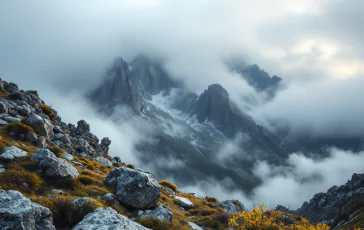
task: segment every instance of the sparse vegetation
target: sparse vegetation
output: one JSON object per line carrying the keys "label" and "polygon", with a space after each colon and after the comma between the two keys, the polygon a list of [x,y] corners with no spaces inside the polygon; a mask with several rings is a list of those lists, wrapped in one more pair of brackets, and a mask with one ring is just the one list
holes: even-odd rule
{"label": "sparse vegetation", "polygon": [[179,224],[177,225],[175,225],[167,221],[162,221],[157,219],[149,218],[140,218],[136,221],[138,222],[142,225],[148,228],[155,230],[187,230],[190,229],[186,226],[183,226]]}
{"label": "sparse vegetation", "polygon": [[20,122],[14,122],[7,125],[6,128],[7,133],[23,134],[27,134],[29,132],[33,130],[32,127],[29,126],[19,121]]}
{"label": "sparse vegetation", "polygon": [[55,120],[57,118],[57,114],[47,105],[45,104],[41,104],[41,108],[43,113],[47,115],[48,115],[51,120]]}
{"label": "sparse vegetation", "polygon": [[174,184],[166,180],[163,180],[159,182],[160,185],[171,189],[175,192],[177,191],[178,187]]}
{"label": "sparse vegetation", "polygon": [[216,198],[212,197],[210,197],[206,196],[205,199],[207,201],[211,203],[218,203],[218,200]]}
{"label": "sparse vegetation", "polygon": [[135,166],[132,164],[128,164],[127,167],[133,169],[135,169]]}
{"label": "sparse vegetation", "polygon": [[58,146],[49,146],[48,149],[52,152],[58,157],[61,157],[63,152],[65,151],[63,150]]}
{"label": "sparse vegetation", "polygon": [[3,189],[8,190],[15,189],[20,191],[24,193],[30,194],[35,193],[41,191],[44,182],[36,173],[18,169],[9,169],[5,171],[5,172],[1,174],[0,185]]}
{"label": "sparse vegetation", "polygon": [[258,204],[259,208],[255,208],[251,211],[246,211],[244,210],[229,220],[229,226],[235,229],[246,230],[284,230],[288,229],[293,230],[328,230],[331,228],[321,222],[315,225],[310,224],[307,219],[302,218],[299,222],[298,220],[292,221],[287,221],[287,217],[292,217],[294,220],[294,216],[280,211],[265,209],[264,208],[263,204]]}
{"label": "sparse vegetation", "polygon": [[102,180],[98,179],[99,178],[92,177],[88,175],[80,175],[78,179],[82,184],[87,185],[97,185],[102,186]]}

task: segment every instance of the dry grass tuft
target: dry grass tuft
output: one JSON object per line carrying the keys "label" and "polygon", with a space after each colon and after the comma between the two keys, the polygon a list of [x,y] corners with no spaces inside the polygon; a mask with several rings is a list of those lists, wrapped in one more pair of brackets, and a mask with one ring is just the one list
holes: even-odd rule
{"label": "dry grass tuft", "polygon": [[14,122],[7,125],[6,128],[7,133],[25,134],[26,134],[34,129],[33,128],[19,121],[20,122]]}
{"label": "dry grass tuft", "polygon": [[41,104],[41,108],[43,113],[47,115],[48,115],[51,120],[55,120],[57,118],[57,114],[47,105],[45,104]]}
{"label": "dry grass tuft", "polygon": [[176,192],[178,188],[177,185],[174,184],[166,180],[163,180],[159,182],[160,185],[166,187],[170,188],[171,189],[175,192]]}
{"label": "dry grass tuft", "polygon": [[23,170],[19,169],[9,169],[0,175],[0,185],[3,189],[8,190],[15,189],[20,191],[21,192],[29,194],[34,194],[32,193],[38,192],[42,190],[42,186],[44,182],[36,173]]}

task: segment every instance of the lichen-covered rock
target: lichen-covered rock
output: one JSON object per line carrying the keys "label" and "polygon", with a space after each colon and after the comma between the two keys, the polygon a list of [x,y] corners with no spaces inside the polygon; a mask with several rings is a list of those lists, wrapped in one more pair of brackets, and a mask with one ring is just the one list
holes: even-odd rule
{"label": "lichen-covered rock", "polygon": [[27,152],[20,149],[14,146],[10,146],[10,147],[5,148],[3,153],[0,155],[0,159],[6,161],[11,161],[19,158],[24,157],[27,155]]}
{"label": "lichen-covered rock", "polygon": [[79,174],[76,168],[75,168],[69,163],[65,159],[57,158],[52,152],[47,149],[39,149],[34,151],[34,155],[29,159],[33,160],[38,161],[40,166],[45,174],[46,175],[50,177],[65,179],[73,179],[78,178]]}
{"label": "lichen-covered rock", "polygon": [[55,230],[53,223],[51,211],[47,208],[33,202],[29,199],[25,197],[22,193],[13,190],[7,191],[0,190],[0,229],[8,230],[12,229],[21,230]]}
{"label": "lichen-covered rock", "polygon": [[163,221],[171,221],[172,219],[172,212],[170,208],[166,205],[165,204],[161,204],[152,210],[140,211],[138,213],[141,218],[152,218],[157,219]]}
{"label": "lichen-covered rock", "polygon": [[74,227],[73,230],[149,230],[138,223],[132,221],[121,215],[117,213],[114,209],[110,208],[105,209],[99,208],[94,211],[94,212],[89,214],[85,216],[83,220]]}
{"label": "lichen-covered rock", "polygon": [[172,197],[180,202],[180,206],[185,209],[190,209],[194,207],[194,205],[189,199],[182,197],[176,196],[172,196]]}
{"label": "lichen-covered rock", "polygon": [[93,159],[105,165],[106,166],[112,167],[111,166],[113,165],[111,161],[102,157],[97,157]]}
{"label": "lichen-covered rock", "polygon": [[54,127],[49,119],[44,118],[36,114],[32,114],[27,120],[27,121],[35,130],[38,134],[50,140],[51,139],[54,137],[53,127],[54,129]]}
{"label": "lichen-covered rock", "polygon": [[246,208],[244,206],[240,201],[236,200],[227,200],[218,203],[217,206],[222,208],[226,211],[230,213],[239,213]]}
{"label": "lichen-covered rock", "polygon": [[70,154],[66,152],[63,152],[62,155],[66,160],[71,161],[75,158]]}
{"label": "lichen-covered rock", "polygon": [[150,208],[155,207],[159,199],[161,192],[161,187],[155,179],[153,175],[148,173],[128,168],[123,167],[119,167],[111,171],[105,179],[104,183],[113,187],[116,189],[116,195],[119,201],[122,203],[137,209],[146,209]]}

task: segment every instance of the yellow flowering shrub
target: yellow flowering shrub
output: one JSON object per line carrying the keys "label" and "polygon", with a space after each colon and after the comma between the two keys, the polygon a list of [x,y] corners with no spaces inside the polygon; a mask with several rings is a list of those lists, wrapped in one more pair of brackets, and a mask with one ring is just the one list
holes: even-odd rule
{"label": "yellow flowering shrub", "polygon": [[309,221],[303,218],[299,218],[299,220],[291,221],[295,217],[291,215],[280,211],[265,209],[264,208],[263,204],[258,204],[258,208],[254,208],[253,210],[249,211],[244,210],[240,213],[236,215],[229,220],[229,226],[235,229],[240,230],[328,230],[330,229],[327,225],[320,223],[313,225],[309,223]]}

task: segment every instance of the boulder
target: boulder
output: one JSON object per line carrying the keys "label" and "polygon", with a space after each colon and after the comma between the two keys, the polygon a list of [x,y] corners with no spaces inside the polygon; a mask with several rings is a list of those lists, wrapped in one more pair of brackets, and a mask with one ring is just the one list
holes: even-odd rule
{"label": "boulder", "polygon": [[41,136],[40,135],[35,143],[36,146],[42,148],[43,148],[47,147],[47,143],[45,137]]}
{"label": "boulder", "polygon": [[4,102],[0,102],[0,113],[8,113],[8,107]]}
{"label": "boulder", "polygon": [[128,168],[123,167],[119,167],[111,171],[105,179],[104,183],[116,189],[116,196],[120,202],[124,204],[132,207],[136,209],[146,209],[150,208],[155,207],[159,199],[161,192],[161,187],[155,179],[153,175],[148,173]]}
{"label": "boulder", "polygon": [[81,120],[77,122],[77,132],[78,134],[82,134],[87,135],[90,131],[90,125],[85,121],[83,120]]}
{"label": "boulder", "polygon": [[23,96],[21,92],[17,91],[11,93],[7,96],[10,98],[14,100],[23,100]]}
{"label": "boulder", "polygon": [[52,152],[47,149],[37,149],[39,150],[35,150],[33,156],[29,159],[32,160],[38,161],[40,166],[45,174],[46,175],[50,177],[64,179],[73,179],[78,178],[79,174],[76,168],[75,168],[69,163],[65,159],[57,158]]}
{"label": "boulder", "polygon": [[94,160],[99,162],[105,165],[106,166],[111,167],[113,165],[111,161],[102,157],[98,157],[94,158]]}
{"label": "boulder", "polygon": [[203,228],[192,222],[188,222],[189,227],[193,230],[203,230]]}
{"label": "boulder", "polygon": [[51,211],[47,208],[33,202],[27,198],[21,193],[17,191],[6,191],[0,190],[0,229],[33,230],[55,230],[53,223]]}
{"label": "boulder", "polygon": [[27,156],[27,152],[20,149],[14,146],[10,146],[10,147],[5,148],[3,153],[0,155],[0,159],[6,161],[10,161],[23,157]]}
{"label": "boulder", "polygon": [[157,219],[161,221],[171,221],[172,219],[172,212],[170,208],[166,205],[165,204],[161,204],[152,210],[140,211],[139,210],[138,215],[142,218],[152,218]]}
{"label": "boulder", "polygon": [[107,147],[111,144],[111,140],[107,137],[106,137],[102,139],[101,144]]}
{"label": "boulder", "polygon": [[66,160],[71,161],[75,158],[70,154],[66,152],[63,152],[62,155]]}
{"label": "boulder", "polygon": [[179,201],[180,202],[180,206],[185,209],[190,209],[194,207],[194,205],[189,199],[182,197],[177,196],[173,196],[171,197]]}
{"label": "boulder", "polygon": [[35,133],[31,132],[30,131],[27,135],[26,140],[27,138],[27,141],[31,142],[35,142],[39,139],[38,138]]}
{"label": "boulder", "polygon": [[40,116],[36,114],[32,114],[28,119],[27,121],[35,130],[38,134],[50,140],[51,139],[54,137],[53,127],[54,129],[54,127],[49,119],[43,118]]}
{"label": "boulder", "polygon": [[222,208],[226,211],[230,213],[239,213],[245,209],[244,205],[239,201],[237,200],[228,200],[217,203],[217,206]]}
{"label": "boulder", "polygon": [[110,208],[103,209],[98,207],[94,212],[89,214],[85,216],[83,220],[74,227],[73,230],[112,230],[110,229],[117,230],[149,230],[138,223],[132,221],[125,217],[117,213],[114,209]]}

